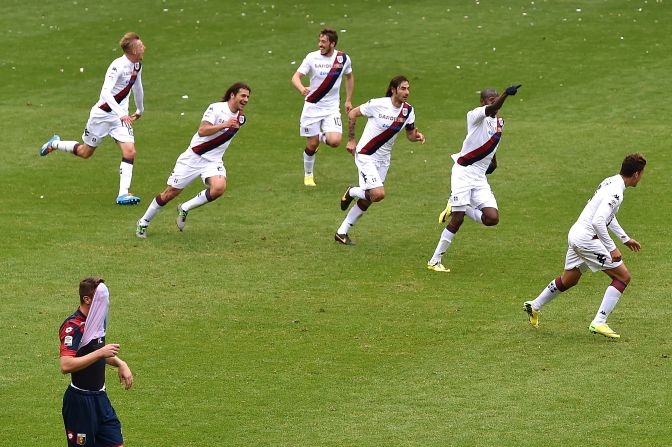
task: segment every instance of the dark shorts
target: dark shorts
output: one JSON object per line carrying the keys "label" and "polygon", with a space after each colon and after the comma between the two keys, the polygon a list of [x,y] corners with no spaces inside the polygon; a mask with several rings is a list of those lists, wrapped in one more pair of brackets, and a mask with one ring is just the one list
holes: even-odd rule
{"label": "dark shorts", "polygon": [[82,446],[93,447],[115,447],[124,444],[121,429],[121,424],[107,396],[104,391],[82,391],[69,386],[64,394],[62,412],[68,445],[70,447]]}

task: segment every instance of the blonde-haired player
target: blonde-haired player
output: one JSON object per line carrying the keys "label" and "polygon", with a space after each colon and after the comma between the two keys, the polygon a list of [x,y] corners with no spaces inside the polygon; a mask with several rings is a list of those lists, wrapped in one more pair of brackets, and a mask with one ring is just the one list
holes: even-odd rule
{"label": "blonde-haired player", "polygon": [[[121,38],[120,45],[124,54],[112,62],[108,67],[98,102],[91,109],[89,118],[82,136],[82,142],[61,140],[59,135],[54,135],[41,147],[40,155],[45,156],[55,150],[64,151],[85,159],[90,158],[97,147],[106,136],[110,135],[120,147],[122,154],[119,189],[116,201],[118,205],[130,205],[139,203],[140,198],[129,192],[132,179],[136,151],[132,124],[140,118],[144,110],[144,95],[141,78],[142,63],[145,47],[138,34],[129,31]],[[129,115],[128,104],[131,91],[133,92],[136,109],[135,114]]]}

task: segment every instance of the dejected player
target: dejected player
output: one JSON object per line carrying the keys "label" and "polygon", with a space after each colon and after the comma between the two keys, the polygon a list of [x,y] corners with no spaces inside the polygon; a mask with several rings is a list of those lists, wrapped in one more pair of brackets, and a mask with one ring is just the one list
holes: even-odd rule
{"label": "dejected player", "polygon": [[[68,152],[85,159],[90,158],[97,147],[107,135],[111,136],[120,147],[122,154],[122,160],[120,164],[120,176],[119,191],[115,202],[120,205],[132,205],[140,202],[140,198],[129,192],[132,179],[136,151],[132,124],[140,118],[144,109],[143,103],[144,95],[141,78],[143,57],[145,50],[145,46],[136,33],[130,32],[124,35],[119,43],[125,54],[114,60],[107,69],[99,100],[92,108],[82,138],[83,144],[76,141],[64,141],[56,134],[41,147],[40,156],[46,156],[54,150]],[[129,95],[132,90],[137,111],[129,116]]]}
{"label": "dejected player", "polygon": [[439,272],[451,272],[442,263],[442,259],[463,222],[465,214],[476,222],[488,226],[498,225],[499,217],[496,199],[487,181],[486,175],[491,173],[497,168],[496,153],[501,137],[504,124],[503,118],[497,114],[508,96],[515,95],[521,85],[509,86],[500,96],[495,89],[483,89],[480,94],[480,106],[467,113],[467,133],[460,152],[451,156],[455,162],[451,172],[451,194],[445,209],[439,216],[439,222],[444,223],[449,215],[450,221],[442,233],[434,253],[427,265],[428,269]]}
{"label": "dejected player", "polygon": [[123,439],[120,422],[107,396],[105,389],[105,369],[107,364],[117,368],[120,382],[129,390],[133,384],[133,376],[127,364],[118,355],[120,344],[106,344],[105,338],[109,307],[109,290],[101,278],[89,277],[82,280],[79,285],[80,305],[76,312],[65,320],[59,329],[60,347],[60,367],[62,374],[71,374],[71,383],[64,393],[62,411],[68,446],[123,446]]}
{"label": "dejected player", "polygon": [[[355,157],[355,161],[359,174],[359,187],[347,187],[341,199],[341,210],[346,211],[354,199],[358,199],[356,203],[350,210],[334,236],[336,241],[345,245],[354,245],[348,234],[351,227],[357,222],[372,203],[382,201],[385,196],[384,183],[390,164],[392,147],[400,131],[404,129],[410,142],[425,142],[425,137],[415,126],[415,109],[407,102],[410,92],[409,80],[403,76],[396,76],[390,80],[385,97],[372,99],[350,111],[348,115],[349,133],[347,148]],[[355,128],[357,117],[365,116],[369,119],[358,143],[355,138]]]}
{"label": "dejected player", "polygon": [[626,187],[636,187],[641,179],[646,163],[644,156],[638,153],[627,155],[622,163],[619,174],[607,178],[601,182],[594,194],[584,208],[578,219],[570,229],[568,236],[568,247],[565,263],[565,269],[562,275],[551,281],[535,300],[527,301],[523,304],[523,310],[527,313],[530,324],[537,329],[539,325],[540,309],[561,293],[576,285],[585,271],[602,271],[612,279],[604,294],[601,305],[589,326],[589,331],[612,339],[621,337],[607,325],[607,319],[632,278],[622,259],[621,253],[609,235],[609,229],[631,250],[637,252],[641,249],[640,243],[629,237],[617,221],[616,216],[624,197]]}
{"label": "dejected player", "polygon": [[[318,44],[320,50],[309,53],[304,59],[292,78],[292,85],[306,98],[300,120],[300,135],[307,139],[303,157],[304,161],[304,186],[315,187],[314,176],[314,166],[316,153],[321,142],[333,147],[337,147],[341,144],[342,134],[342,127],[340,109],[340,85],[344,75],[346,79],[346,92],[345,109],[347,114],[352,108],[352,95],[354,88],[354,79],[349,55],[335,48],[339,37],[334,29],[326,28],[320,32]],[[301,80],[304,76],[309,76],[310,83],[308,87],[304,86]]]}
{"label": "dejected player", "polygon": [[190,145],[179,157],[167,182],[167,188],[154,198],[144,214],[137,223],[136,237],[146,238],[148,227],[156,214],[169,202],[180,194],[191,182],[200,176],[207,188],[186,202],[178,205],[177,227],[181,231],[185,228],[188,211],[214,201],[226,191],[226,170],[223,163],[223,157],[232,140],[239,130],[247,122],[243,111],[249,100],[251,89],[246,83],[238,82],[229,87],[221,101],[209,105],[203,116],[198,131],[193,135]]}

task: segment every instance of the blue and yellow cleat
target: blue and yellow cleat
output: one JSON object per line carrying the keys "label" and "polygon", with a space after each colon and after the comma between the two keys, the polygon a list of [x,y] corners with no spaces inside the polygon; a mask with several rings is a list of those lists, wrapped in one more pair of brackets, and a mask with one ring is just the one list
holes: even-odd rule
{"label": "blue and yellow cleat", "polygon": [[536,310],[532,307],[532,301],[527,301],[523,303],[523,309],[528,315],[529,324],[535,328],[539,328],[539,317],[541,313],[540,311]]}
{"label": "blue and yellow cleat", "polygon": [[135,196],[130,193],[126,193],[128,194],[121,195],[116,198],[116,204],[121,205],[136,205],[140,202],[140,198]]}
{"label": "blue and yellow cleat", "polygon": [[40,156],[45,156],[52,152],[54,149],[51,145],[56,141],[60,141],[60,136],[58,135],[53,135],[46,143],[42,145],[40,152]]}
{"label": "blue and yellow cleat", "polygon": [[448,218],[451,214],[451,207],[449,203],[447,203],[446,207],[440,214],[438,220],[439,223],[446,223],[446,222]]}
{"label": "blue and yellow cleat", "polygon": [[592,322],[589,326],[589,331],[595,334],[599,334],[609,338],[614,338],[616,339],[621,337],[606,324],[607,323],[596,325]]}

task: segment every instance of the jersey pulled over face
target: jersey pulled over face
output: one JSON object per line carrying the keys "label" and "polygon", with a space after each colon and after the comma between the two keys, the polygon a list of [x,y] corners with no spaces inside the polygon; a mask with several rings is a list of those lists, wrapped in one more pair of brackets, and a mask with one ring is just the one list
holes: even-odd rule
{"label": "jersey pulled over face", "polygon": [[[61,326],[59,331],[60,345],[60,357],[81,357],[89,353],[101,348],[105,345],[105,338],[102,337],[91,340],[86,346],[81,344],[83,335],[85,330],[86,317],[79,309],[73,314],[67,318]],[[72,384],[78,388],[90,391],[98,391],[104,389],[105,385],[105,372],[106,360],[103,358],[98,360],[86,368],[71,374]]]}
{"label": "jersey pulled over face", "polygon": [[406,103],[402,103],[400,107],[394,107],[390,97],[370,99],[367,103],[358,106],[360,111],[368,120],[356,149],[358,155],[371,156],[378,160],[389,160],[391,153],[392,147],[399,133],[403,129],[411,130],[414,128],[415,114],[413,107]]}
{"label": "jersey pulled over face", "polygon": [[310,80],[309,92],[305,99],[304,116],[319,116],[339,112],[340,94],[340,87],[343,76],[352,73],[351,61],[348,55],[340,51],[334,50],[330,56],[323,56],[320,51],[311,52],[307,55],[297,70],[301,74],[308,76]]}

